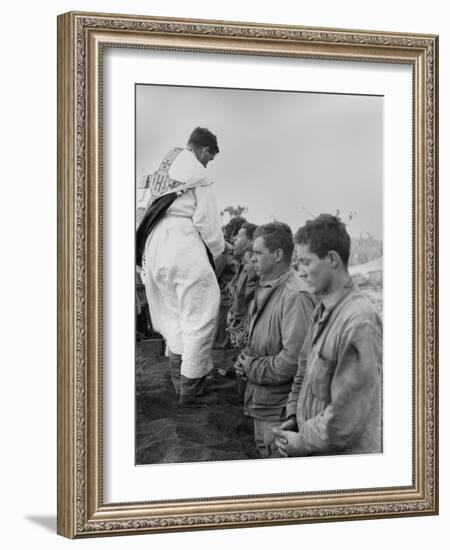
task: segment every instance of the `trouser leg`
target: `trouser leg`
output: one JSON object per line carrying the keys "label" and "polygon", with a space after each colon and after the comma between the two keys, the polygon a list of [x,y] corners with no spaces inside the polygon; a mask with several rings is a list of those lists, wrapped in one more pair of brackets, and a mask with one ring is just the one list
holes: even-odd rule
{"label": "trouser leg", "polygon": [[217,317],[215,331],[214,339],[214,343],[213,347],[216,349],[225,349],[228,345],[228,339],[226,331],[227,324],[227,320],[228,308],[226,307],[220,306]]}
{"label": "trouser leg", "polygon": [[177,395],[181,394],[180,393],[180,382],[181,372],[182,356],[178,354],[173,353],[169,350],[169,370],[173,386]]}
{"label": "trouser leg", "polygon": [[254,430],[255,444],[259,453],[262,458],[272,458],[281,456],[275,443],[275,436],[272,430],[275,427],[280,427],[281,421],[266,420],[254,418],[253,420],[254,424]]}
{"label": "trouser leg", "polygon": [[213,368],[211,353],[213,346],[217,315],[219,308],[220,291],[214,273],[210,272],[197,281],[190,281],[186,284],[177,286],[177,292],[179,307],[179,322],[182,334],[183,349],[182,358],[182,367],[181,371],[184,376],[191,379],[196,379],[207,375]]}

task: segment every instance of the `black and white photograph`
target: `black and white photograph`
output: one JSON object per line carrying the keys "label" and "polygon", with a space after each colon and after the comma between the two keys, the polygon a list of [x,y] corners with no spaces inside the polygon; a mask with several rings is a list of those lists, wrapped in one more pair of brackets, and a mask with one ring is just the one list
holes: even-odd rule
{"label": "black and white photograph", "polygon": [[[58,291],[57,530],[64,537],[75,538],[303,524],[306,531],[321,523],[436,515],[439,511],[438,334],[438,34],[411,29],[360,30],[361,26],[316,27],[300,20],[268,23],[196,17],[67,12],[58,17]],[[352,531],[355,540],[372,538]]]}
{"label": "black and white photograph", "polygon": [[383,453],[383,96],[373,95],[183,86],[140,83],[135,86],[136,263],[135,268],[135,464],[142,465]]}

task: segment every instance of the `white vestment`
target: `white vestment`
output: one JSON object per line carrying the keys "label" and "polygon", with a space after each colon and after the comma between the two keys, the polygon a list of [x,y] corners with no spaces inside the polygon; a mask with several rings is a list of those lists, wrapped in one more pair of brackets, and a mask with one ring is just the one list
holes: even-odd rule
{"label": "white vestment", "polygon": [[220,299],[220,291],[215,274],[209,262],[205,247],[205,243],[215,258],[224,250],[224,241],[221,228],[219,211],[212,190],[212,182],[207,178],[205,169],[190,150],[183,149],[175,159],[169,169],[170,178],[193,186],[175,200],[147,238],[143,261],[143,279],[154,329],[163,335],[171,352],[182,355],[181,374],[189,378],[199,378],[207,374],[212,368],[211,349],[213,344]]}

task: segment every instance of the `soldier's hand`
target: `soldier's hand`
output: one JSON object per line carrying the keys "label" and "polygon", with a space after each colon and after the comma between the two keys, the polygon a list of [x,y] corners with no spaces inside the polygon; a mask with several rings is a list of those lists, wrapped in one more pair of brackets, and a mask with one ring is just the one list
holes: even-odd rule
{"label": "soldier's hand", "polygon": [[240,376],[244,376],[244,372],[239,360],[239,358],[234,365],[234,367],[236,374]]}
{"label": "soldier's hand", "polygon": [[254,357],[249,355],[246,351],[242,351],[238,357],[238,361],[241,366],[244,370],[249,367],[251,362],[254,358]]}
{"label": "soldier's hand", "polygon": [[298,431],[298,427],[296,417],[295,415],[291,415],[285,422],[281,424],[280,429],[280,430],[291,431]]}
{"label": "soldier's hand", "polygon": [[279,428],[272,428],[275,435],[275,442],[280,453],[284,457],[303,456],[307,456],[307,451],[302,447],[301,442],[300,436],[298,432],[286,431]]}

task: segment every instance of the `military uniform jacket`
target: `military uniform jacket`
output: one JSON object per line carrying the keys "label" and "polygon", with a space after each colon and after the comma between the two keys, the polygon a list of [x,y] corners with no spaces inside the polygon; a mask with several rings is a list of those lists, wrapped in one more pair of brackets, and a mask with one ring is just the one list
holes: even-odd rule
{"label": "military uniform jacket", "polygon": [[299,353],[306,335],[314,307],[314,300],[298,273],[291,269],[276,280],[261,283],[249,305],[249,333],[247,351],[253,358],[244,371],[248,379],[244,401],[246,415],[258,418],[278,420],[283,418],[288,396],[297,368]]}
{"label": "military uniform jacket", "polygon": [[287,416],[296,415],[302,451],[306,454],[353,453],[382,453],[382,323],[380,317],[372,304],[350,280],[343,289],[333,296],[325,297],[315,310],[313,320],[300,354],[298,370],[288,399]]}

